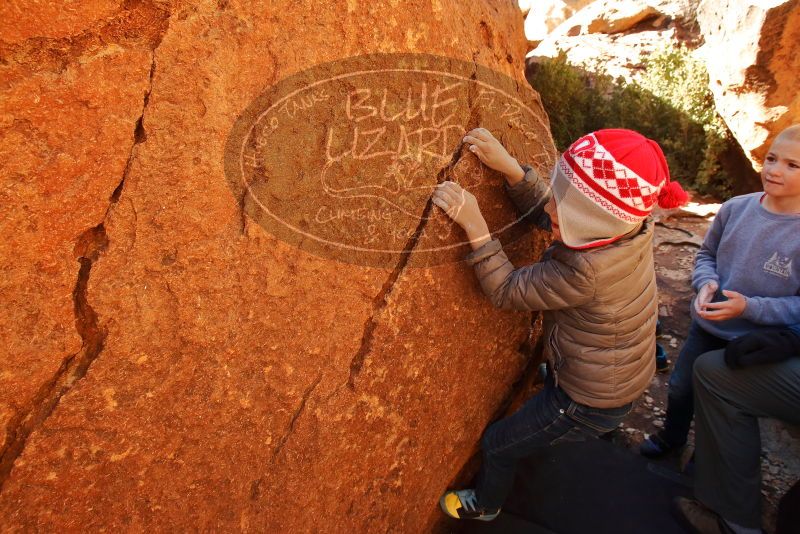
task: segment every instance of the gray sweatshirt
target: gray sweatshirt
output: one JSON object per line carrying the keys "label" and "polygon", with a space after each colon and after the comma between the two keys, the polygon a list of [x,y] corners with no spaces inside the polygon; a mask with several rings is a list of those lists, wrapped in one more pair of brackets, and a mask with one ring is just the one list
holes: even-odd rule
{"label": "gray sweatshirt", "polygon": [[695,292],[710,281],[716,281],[721,289],[736,291],[746,296],[746,308],[742,316],[730,320],[713,322],[701,318],[696,314],[693,304],[690,308],[693,319],[705,330],[713,335],[729,340],[761,328],[800,325],[800,265],[795,263],[800,256],[800,215],[775,214],[765,209],[760,203],[764,193],[759,192],[732,198],[723,204],[711,226],[697,255],[692,284]]}

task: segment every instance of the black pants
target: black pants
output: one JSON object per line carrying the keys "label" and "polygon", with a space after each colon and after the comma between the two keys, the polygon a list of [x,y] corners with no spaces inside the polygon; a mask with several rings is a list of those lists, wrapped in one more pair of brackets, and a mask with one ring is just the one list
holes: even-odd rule
{"label": "black pants", "polygon": [[725,366],[722,349],[702,354],[694,367],[696,465],[695,494],[700,501],[726,519],[746,527],[758,528],[761,524],[761,470],[760,459],[761,443],[758,417],[772,417],[791,424],[800,424],[800,358],[796,357],[780,363],[760,365],[734,370]]}
{"label": "black pants", "polygon": [[548,376],[544,390],[530,399],[514,414],[491,425],[485,432],[481,441],[483,460],[476,490],[479,506],[492,509],[501,508],[512,487],[517,461],[532,454],[541,448],[563,442],[580,441],[595,437],[615,429],[632,409],[632,402],[616,408],[593,408],[573,401],[561,388],[554,385],[552,376]]}

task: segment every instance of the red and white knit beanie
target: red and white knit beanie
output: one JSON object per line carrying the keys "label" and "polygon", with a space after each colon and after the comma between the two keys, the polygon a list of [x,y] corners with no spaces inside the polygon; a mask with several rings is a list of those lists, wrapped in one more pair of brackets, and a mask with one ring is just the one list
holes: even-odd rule
{"label": "red and white knit beanie", "polygon": [[559,227],[563,243],[572,248],[581,249],[599,246],[613,242],[634,229],[650,214],[656,203],[663,208],[679,207],[688,201],[688,196],[678,183],[670,181],[668,166],[662,150],[657,143],[634,131],[622,129],[605,129],[588,134],[575,141],[560,158],[553,172],[551,186],[556,202]]}

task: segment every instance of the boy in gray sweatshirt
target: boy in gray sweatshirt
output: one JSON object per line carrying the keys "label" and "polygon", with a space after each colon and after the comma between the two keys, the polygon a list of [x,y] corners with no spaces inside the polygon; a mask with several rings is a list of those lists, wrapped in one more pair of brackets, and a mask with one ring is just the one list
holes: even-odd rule
{"label": "boy in gray sweatshirt", "polygon": [[[702,353],[725,348],[730,341],[752,332],[800,323],[800,267],[796,262],[800,254],[800,213],[785,207],[787,201],[800,200],[800,183],[795,190],[772,182],[768,172],[777,156],[771,152],[767,155],[762,176],[764,191],[735,197],[724,203],[713,222],[697,255],[691,284],[697,294],[690,309],[693,321],[669,381],[668,404],[664,430],[643,441],[640,451],[646,457],[657,457],[680,450],[686,442],[694,412],[692,374],[695,361]],[[800,125],[780,133],[775,142],[780,143],[800,137]],[[785,164],[788,172],[794,168],[791,162]]]}
{"label": "boy in gray sweatshirt", "polygon": [[[761,534],[761,479],[759,417],[772,417],[796,425],[800,424],[800,337],[797,333],[800,320],[800,274],[796,263],[800,244],[800,124],[781,131],[772,143],[762,169],[763,192],[734,198],[723,206],[699,255],[693,281],[698,293],[693,311],[696,331],[702,336],[713,337],[726,344],[724,350],[713,350],[678,363],[693,380],[694,402],[697,412],[695,432],[696,460],[694,491],[696,499],[676,498],[672,511],[689,531],[710,533]],[[671,381],[669,399],[668,421],[673,427],[676,413],[675,398]],[[715,303],[710,298],[720,286],[727,301]],[[688,429],[689,416],[681,422]]]}

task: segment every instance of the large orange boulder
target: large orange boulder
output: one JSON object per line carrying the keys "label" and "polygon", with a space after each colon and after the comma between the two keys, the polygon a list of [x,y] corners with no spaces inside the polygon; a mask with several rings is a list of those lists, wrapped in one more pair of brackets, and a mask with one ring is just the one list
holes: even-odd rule
{"label": "large orange boulder", "polygon": [[795,0],[772,0],[756,3],[744,0],[706,1],[701,2],[697,17],[705,43],[702,49],[710,79],[710,85],[718,111],[752,162],[759,166],[774,138],[783,128],[800,121],[800,80],[797,75],[800,70],[800,3]]}
{"label": "large orange boulder", "polygon": [[487,219],[517,265],[534,260],[545,245],[544,237],[516,219],[499,177],[459,148],[462,132],[481,124],[496,133],[515,156],[544,172],[553,164],[554,150],[540,101],[522,77],[526,42],[518,9],[510,2],[413,1],[387,8],[356,0],[309,5],[285,0],[264,5],[242,2],[92,1],[64,3],[58,10],[39,2],[6,2],[0,9],[0,181],[4,215],[0,238],[3,272],[0,325],[5,348],[0,369],[0,531],[120,531],[429,532],[441,518],[436,499],[462,473],[486,424],[501,410],[531,362],[532,315],[492,309],[462,257],[470,250],[462,233],[428,198],[437,181],[456,179],[477,195]]}

